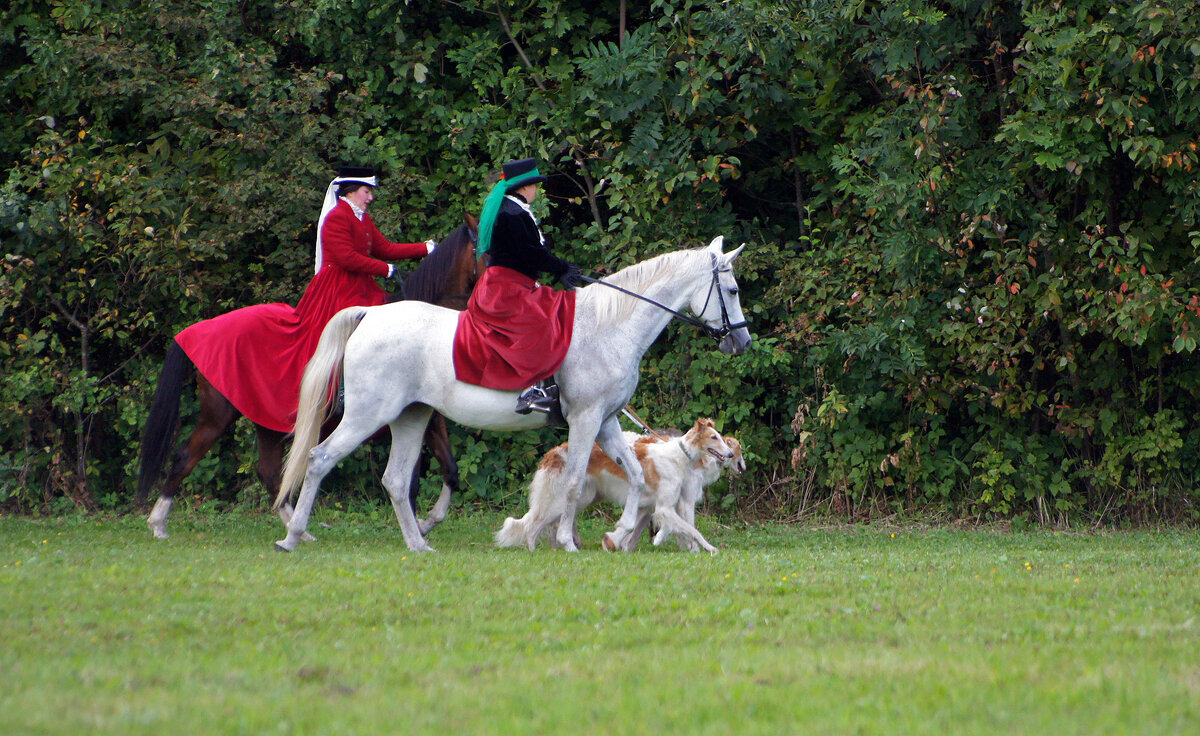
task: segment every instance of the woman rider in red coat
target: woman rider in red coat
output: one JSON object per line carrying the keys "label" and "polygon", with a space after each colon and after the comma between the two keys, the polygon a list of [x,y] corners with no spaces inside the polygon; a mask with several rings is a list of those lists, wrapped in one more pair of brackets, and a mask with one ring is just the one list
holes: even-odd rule
{"label": "woman rider in red coat", "polygon": [[204,377],[244,415],[259,425],[282,432],[293,431],[301,376],[328,319],[341,309],[353,306],[375,306],[385,302],[387,295],[375,278],[401,278],[389,260],[423,257],[436,247],[432,240],[424,243],[395,243],[384,238],[365,211],[373,200],[377,179],[372,169],[343,167],[328,187],[318,227],[315,273],[296,308],[280,303],[251,306],[191,325],[175,338]]}

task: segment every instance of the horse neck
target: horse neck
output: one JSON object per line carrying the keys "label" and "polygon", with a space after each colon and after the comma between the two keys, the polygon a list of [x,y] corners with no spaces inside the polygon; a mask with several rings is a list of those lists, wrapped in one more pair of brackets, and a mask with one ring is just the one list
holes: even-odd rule
{"label": "horse neck", "polygon": [[[673,315],[660,307],[641,300],[635,300],[632,314],[629,318],[617,324],[607,323],[603,325],[596,324],[602,340],[609,335],[620,336],[621,340],[614,340],[613,352],[619,354],[628,351],[634,361],[639,360],[670,322]],[[682,264],[688,273],[685,277],[661,279],[646,288],[642,295],[677,312],[682,311],[688,304],[693,293],[707,283],[709,274],[699,267],[690,263]],[[605,285],[595,284],[588,289],[609,289]]]}
{"label": "horse neck", "polygon": [[423,259],[411,276],[405,282],[406,297],[454,308],[456,301],[464,301],[474,283],[473,270],[473,250],[461,227],[443,241],[442,245],[432,254]]}

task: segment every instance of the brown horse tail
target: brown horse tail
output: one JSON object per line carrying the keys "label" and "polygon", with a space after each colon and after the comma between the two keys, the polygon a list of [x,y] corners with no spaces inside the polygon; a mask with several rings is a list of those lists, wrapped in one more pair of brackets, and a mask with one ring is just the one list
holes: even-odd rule
{"label": "brown horse tail", "polygon": [[322,425],[332,415],[336,405],[336,380],[345,352],[346,343],[366,313],[365,307],[352,307],[336,313],[325,326],[315,352],[305,369],[301,383],[297,416],[292,444],[288,454],[278,495],[273,506],[278,509],[290,498],[302,483],[308,462],[309,453],[319,442]]}
{"label": "brown horse tail", "polygon": [[140,462],[135,503],[139,506],[145,503],[149,493],[161,474],[166,460],[172,449],[177,434],[180,402],[183,385],[194,374],[194,364],[177,342],[172,341],[162,367],[148,417],[145,423],[140,446]]}

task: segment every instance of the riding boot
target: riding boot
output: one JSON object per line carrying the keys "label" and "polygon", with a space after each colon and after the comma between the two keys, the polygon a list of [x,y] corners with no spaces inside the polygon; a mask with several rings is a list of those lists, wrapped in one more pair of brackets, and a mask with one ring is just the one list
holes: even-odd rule
{"label": "riding boot", "polygon": [[559,396],[558,387],[551,377],[528,389],[519,396],[515,412],[521,414],[528,414],[535,411],[541,413],[550,414],[557,410],[560,417],[562,412],[558,410]]}

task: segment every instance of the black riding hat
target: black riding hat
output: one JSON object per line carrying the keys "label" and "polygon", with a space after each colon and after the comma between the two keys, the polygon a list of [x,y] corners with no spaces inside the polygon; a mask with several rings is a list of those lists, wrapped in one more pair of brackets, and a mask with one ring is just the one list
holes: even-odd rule
{"label": "black riding hat", "polygon": [[532,184],[537,184],[547,181],[547,177],[540,174],[535,158],[526,158],[505,163],[502,168],[504,179],[507,183],[506,188],[507,192]]}
{"label": "black riding hat", "polygon": [[353,183],[357,183],[375,187],[377,186],[376,172],[372,167],[354,167],[344,166],[339,168],[336,182],[340,184]]}

